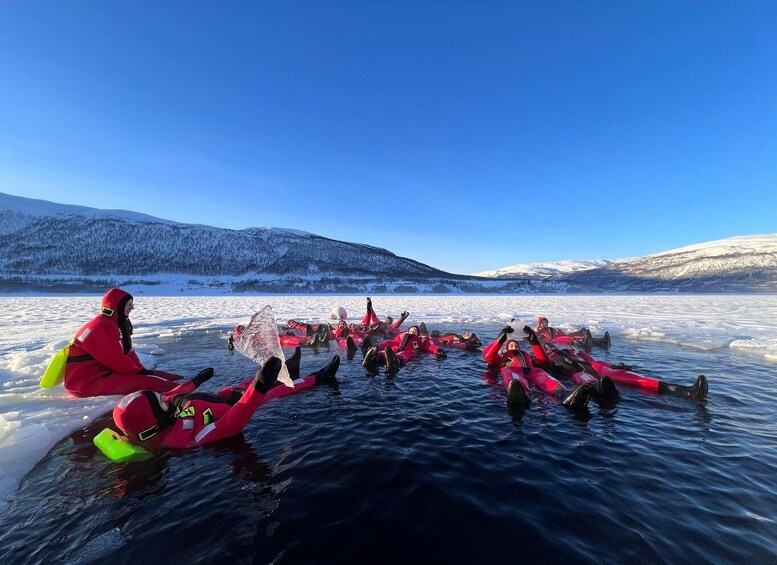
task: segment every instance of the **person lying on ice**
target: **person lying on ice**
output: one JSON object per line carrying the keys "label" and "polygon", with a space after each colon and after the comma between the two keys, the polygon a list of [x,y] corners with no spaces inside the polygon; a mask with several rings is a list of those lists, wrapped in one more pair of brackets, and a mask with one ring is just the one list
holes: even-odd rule
{"label": "person lying on ice", "polygon": [[536,332],[538,338],[542,341],[549,341],[559,343],[576,345],[589,349],[594,346],[609,348],[611,343],[609,332],[605,332],[604,337],[600,338],[593,338],[591,332],[586,328],[582,328],[573,332],[568,333],[556,327],[550,327],[547,318],[541,316],[538,318]]}
{"label": "person lying on ice", "polygon": [[112,288],[103,296],[99,314],[78,330],[69,349],[64,379],[64,386],[68,393],[77,397],[126,394],[143,389],[159,392],[166,392],[173,389],[182,376],[157,370],[146,369],[133,349],[131,340],[132,328],[129,316],[134,307],[133,296],[120,288]]}
{"label": "person lying on ice", "polygon": [[371,372],[377,372],[379,364],[386,364],[386,374],[393,375],[412,358],[416,352],[422,351],[434,354],[439,360],[448,356],[442,347],[433,343],[430,337],[419,335],[419,326],[411,326],[407,332],[402,333],[393,339],[370,347],[364,354],[363,366]]}
{"label": "person lying on ice", "polygon": [[564,405],[571,407],[582,407],[587,405],[591,396],[595,392],[591,384],[582,384],[570,392],[556,379],[538,366],[542,363],[535,359],[527,353],[521,350],[518,342],[514,340],[507,340],[507,335],[515,330],[508,324],[500,332],[496,340],[484,348],[483,355],[487,365],[500,368],[503,385],[508,394],[508,401],[512,404],[521,404],[525,406],[530,405],[529,388],[529,382],[549,395],[561,400]]}
{"label": "person lying on ice", "polygon": [[[113,411],[114,422],[130,441],[152,451],[161,448],[181,449],[199,446],[229,437],[240,433],[260,404],[268,400],[301,391],[321,383],[333,382],[341,360],[336,355],[328,365],[315,373],[295,381],[294,389],[276,382],[282,364],[279,358],[272,357],[266,361],[253,378],[235,386],[225,388],[215,394],[194,392],[197,387],[212,376],[212,371],[203,373],[168,393],[161,394],[146,389],[126,396],[119,401]],[[295,380],[299,373],[299,348],[286,364]]]}

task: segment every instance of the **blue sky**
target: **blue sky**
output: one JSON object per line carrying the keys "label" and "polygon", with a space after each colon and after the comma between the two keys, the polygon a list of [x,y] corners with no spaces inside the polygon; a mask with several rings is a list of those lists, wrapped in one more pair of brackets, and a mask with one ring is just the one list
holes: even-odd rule
{"label": "blue sky", "polygon": [[236,228],[267,226],[295,228],[333,238],[377,245],[448,271],[467,273],[525,262],[630,257],[736,235],[777,232],[777,3],[773,2],[195,2],[24,2],[0,3],[0,192],[92,207],[129,209],[176,221]]}

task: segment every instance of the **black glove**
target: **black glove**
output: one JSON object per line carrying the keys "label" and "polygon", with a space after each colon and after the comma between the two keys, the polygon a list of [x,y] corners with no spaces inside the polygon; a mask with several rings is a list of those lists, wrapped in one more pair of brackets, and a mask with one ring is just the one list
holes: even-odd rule
{"label": "black glove", "polygon": [[512,333],[514,332],[514,328],[512,326],[508,325],[507,324],[500,332],[497,338],[498,343],[502,343],[506,342],[507,334]]}
{"label": "black glove", "polygon": [[371,299],[369,296],[367,299],[367,312],[372,312],[373,310]]}
{"label": "black glove", "polygon": [[144,368],[137,374],[146,375],[156,375],[156,374],[153,370]]}
{"label": "black glove", "polygon": [[252,382],[252,385],[254,389],[263,394],[267,393],[276,381],[282,365],[281,361],[276,357],[270,357],[257,372]]}
{"label": "black glove", "polygon": [[403,351],[407,345],[407,344],[411,338],[411,334],[407,333],[406,332],[402,339],[399,346],[396,351]]}
{"label": "black glove", "polygon": [[465,345],[465,349],[468,351],[477,351],[479,350],[479,346],[474,343],[470,342]]}
{"label": "black glove", "polygon": [[435,353],[436,357],[439,359],[445,359],[447,356],[446,352],[443,349],[439,348],[438,348]]}
{"label": "black glove", "polygon": [[202,384],[214,376],[214,368],[206,368],[199,372],[191,381],[197,388]]}
{"label": "black glove", "polygon": [[409,317],[409,312],[407,311],[403,311],[400,316],[400,320],[403,321]]}
{"label": "black glove", "polygon": [[535,331],[529,326],[527,325],[523,327],[523,332],[527,334],[527,339],[531,345],[541,345]]}

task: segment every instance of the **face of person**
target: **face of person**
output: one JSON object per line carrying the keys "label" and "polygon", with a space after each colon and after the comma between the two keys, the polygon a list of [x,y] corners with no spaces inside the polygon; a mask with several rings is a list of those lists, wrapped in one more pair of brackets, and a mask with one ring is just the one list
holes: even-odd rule
{"label": "face of person", "polygon": [[547,328],[548,326],[549,325],[547,320],[543,320],[541,323],[541,327],[543,328]]}
{"label": "face of person", "polygon": [[412,335],[417,335],[418,333],[418,329],[414,326],[410,328],[409,327],[408,333]]}
{"label": "face of person", "polygon": [[517,342],[513,340],[508,343],[507,348],[508,351],[511,351],[519,349],[518,344]]}
{"label": "face of person", "polygon": [[385,318],[384,323],[387,325],[391,325],[393,322],[393,318],[389,316]]}
{"label": "face of person", "polygon": [[338,324],[338,328],[346,328],[347,326],[346,322],[344,321],[340,321]]}
{"label": "face of person", "polygon": [[134,308],[134,303],[133,299],[131,299],[126,303],[125,308],[124,314],[127,318],[130,314],[130,313]]}

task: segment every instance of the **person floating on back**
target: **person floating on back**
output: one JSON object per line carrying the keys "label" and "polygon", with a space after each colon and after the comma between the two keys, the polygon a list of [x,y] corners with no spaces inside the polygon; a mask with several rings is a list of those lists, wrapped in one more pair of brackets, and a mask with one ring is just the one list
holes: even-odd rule
{"label": "person floating on back", "polygon": [[548,318],[540,316],[537,322],[536,333],[541,342],[552,342],[582,347],[586,349],[596,346],[607,348],[611,346],[610,332],[606,332],[602,338],[594,338],[589,329],[584,327],[573,332],[566,332],[558,328],[549,326]]}
{"label": "person floating on back", "polygon": [[298,380],[300,351],[298,347],[293,357],[287,361],[287,366],[296,386],[292,388],[276,382],[282,363],[276,356],[268,359],[252,378],[236,386],[226,387],[215,394],[194,392],[198,386],[212,377],[213,371],[206,370],[193,379],[164,394],[146,390],[135,392],[122,398],[113,409],[113,420],[129,441],[152,451],[162,448],[180,449],[199,446],[239,434],[260,405],[265,401],[305,390],[318,384],[333,383],[340,363],[339,356],[333,357],[329,364],[317,372]]}

